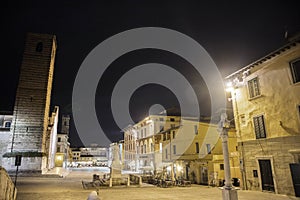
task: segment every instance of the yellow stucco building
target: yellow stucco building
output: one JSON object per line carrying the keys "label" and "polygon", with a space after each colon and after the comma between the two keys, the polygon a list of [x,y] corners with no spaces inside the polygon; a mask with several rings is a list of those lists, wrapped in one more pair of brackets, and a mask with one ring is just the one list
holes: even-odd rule
{"label": "yellow stucco building", "polygon": [[284,46],[227,77],[228,85],[231,95],[233,106],[238,139],[238,145],[242,169],[243,181],[246,189],[252,190],[269,191],[281,194],[293,195],[300,196],[300,190],[299,176],[300,166],[300,93],[300,37],[299,36],[292,39]]}
{"label": "yellow stucco building", "polygon": [[[186,126],[181,137],[179,132],[178,137],[172,141],[172,146],[176,145],[180,151],[176,152],[177,156],[173,156],[174,170],[176,176],[180,176],[185,179],[190,180],[195,183],[200,184],[216,186],[220,186],[224,179],[224,163],[222,146],[222,142],[219,136],[219,132],[217,130],[217,125],[204,122],[199,122],[185,121],[183,126]],[[228,132],[229,137],[228,140],[229,153],[231,173],[231,177],[239,179],[241,178],[239,166],[237,147],[237,139],[235,133],[235,131],[232,127]],[[189,138],[189,144],[182,143],[182,137]],[[192,133],[192,137],[188,137],[189,134],[186,132],[188,125],[192,128],[188,131]]]}

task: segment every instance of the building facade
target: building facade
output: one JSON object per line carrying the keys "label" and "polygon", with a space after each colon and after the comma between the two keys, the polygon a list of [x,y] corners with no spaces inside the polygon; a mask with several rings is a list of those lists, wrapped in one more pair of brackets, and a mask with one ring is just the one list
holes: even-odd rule
{"label": "building facade", "polygon": [[3,161],[2,155],[7,152],[7,145],[9,141],[10,135],[11,124],[13,119],[13,117],[12,113],[8,112],[1,112],[0,117],[0,139],[1,137],[0,144],[0,166],[2,166],[2,159]]}
{"label": "building facade", "polygon": [[100,145],[95,144],[91,144],[89,147],[73,148],[72,149],[72,161],[71,166],[81,166],[85,167],[100,166],[108,166],[108,148],[99,146]]}
{"label": "building facade", "polygon": [[16,94],[16,98],[14,107],[13,118],[9,141],[6,152],[3,159],[3,164],[7,171],[15,170],[14,161],[17,154],[22,156],[22,164],[19,168],[21,172],[33,172],[42,173],[42,171],[47,170],[47,159],[46,142],[50,104],[51,92],[53,76],[55,55],[56,53],[56,37],[53,35],[29,33],[27,36],[25,46],[21,67],[19,81]]}
{"label": "building facade", "polygon": [[124,168],[126,170],[139,172],[150,173],[154,173],[154,171],[162,171],[163,165],[162,161],[163,137],[162,132],[169,129],[174,128],[180,124],[180,117],[176,116],[150,115],[133,126],[129,126],[124,129]]}
{"label": "building facade", "polygon": [[291,40],[284,46],[253,63],[234,73],[227,77],[228,85],[232,100],[238,139],[238,146],[240,154],[241,167],[245,189],[263,191],[270,191],[275,193],[300,196],[299,180],[300,162],[300,60],[300,40],[299,36]]}
{"label": "building facade", "polygon": [[[224,179],[224,160],[223,155],[222,142],[217,129],[217,125],[209,123],[190,120],[182,120],[181,126],[177,127],[167,132],[170,136],[165,137],[162,154],[163,163],[169,163],[169,167],[167,167],[167,172],[172,178],[172,176],[176,179],[182,179],[189,180],[194,183],[199,184],[215,186],[221,186]],[[239,159],[237,149],[237,141],[235,129],[231,128],[228,132],[229,137],[228,142],[229,153],[231,173],[231,177],[241,180],[241,176],[239,166]]]}
{"label": "building facade", "polygon": [[[171,116],[151,115],[134,125],[129,126],[124,129],[124,143],[125,149],[124,169],[145,174],[154,174],[162,176],[169,179],[184,179],[192,181],[193,183],[217,186],[222,184],[224,177],[224,163],[222,147],[222,143],[216,125],[206,122],[199,122],[192,118],[176,116]],[[237,149],[237,139],[235,129],[232,127],[229,131],[229,137],[228,142],[229,146],[231,171],[231,176],[237,179],[241,179],[239,159]]]}
{"label": "building facade", "polygon": [[55,166],[58,167],[62,167],[66,168],[71,160],[71,155],[70,157],[69,152],[70,144],[68,140],[69,138],[69,126],[70,116],[68,115],[63,115],[61,121],[61,130],[57,135],[57,144],[55,158]]}
{"label": "building facade", "polygon": [[59,107],[57,106],[56,105],[51,115],[48,120],[48,126],[46,138],[45,143],[45,150],[47,158],[47,169],[51,169],[55,167],[55,159],[57,144],[57,134],[59,115]]}

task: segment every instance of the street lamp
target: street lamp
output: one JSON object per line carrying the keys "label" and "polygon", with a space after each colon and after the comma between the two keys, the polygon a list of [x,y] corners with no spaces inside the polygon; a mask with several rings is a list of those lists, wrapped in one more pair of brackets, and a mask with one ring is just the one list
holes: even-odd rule
{"label": "street lamp", "polygon": [[224,161],[225,180],[225,184],[223,187],[222,194],[223,200],[236,200],[238,199],[237,192],[232,185],[231,179],[230,164],[229,160],[228,141],[228,131],[230,127],[230,122],[227,118],[227,114],[226,113],[222,113],[220,122],[218,124],[218,131],[222,140],[222,145]]}

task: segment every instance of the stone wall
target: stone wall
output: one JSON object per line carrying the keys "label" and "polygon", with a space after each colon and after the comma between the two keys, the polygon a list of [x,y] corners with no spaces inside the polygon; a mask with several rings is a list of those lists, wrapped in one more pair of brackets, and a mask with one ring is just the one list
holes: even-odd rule
{"label": "stone wall", "polygon": [[3,162],[2,164],[3,160],[2,156],[5,152],[6,153],[8,143],[10,142],[9,139],[10,138],[9,135],[10,135],[9,133],[9,129],[5,129],[7,130],[0,130],[0,139],[1,137],[0,142],[0,166],[4,165],[3,164]]}
{"label": "stone wall", "polygon": [[4,168],[3,169],[0,165],[0,198],[2,200],[15,200],[16,198],[17,190],[18,189],[14,188],[14,184]]}
{"label": "stone wall", "polygon": [[[261,191],[262,189],[260,175],[260,171],[258,161],[260,159],[270,159],[272,166],[272,172],[274,183],[276,193],[290,195],[295,195],[292,180],[289,164],[295,162],[293,155],[288,151],[291,149],[300,149],[300,136],[289,136],[291,137],[274,138],[259,140],[247,141],[243,142],[244,162],[245,163],[246,179],[248,189],[253,190]],[[257,170],[258,173],[258,177],[254,177],[253,170]],[[240,142],[239,147],[242,152],[242,147]]]}
{"label": "stone wall", "polygon": [[[13,120],[9,139],[10,143],[7,147],[7,153],[4,154],[7,162],[3,163],[5,168],[9,171],[14,159],[15,153],[21,153],[25,161],[29,163],[29,165],[22,165],[24,171],[28,170],[45,169],[46,167],[44,160],[46,153],[46,133],[47,133],[50,104],[51,91],[54,67],[54,63],[56,48],[56,39],[54,35],[28,33],[26,40],[25,47],[20,73],[19,81],[16,94],[16,98],[14,107]],[[34,164],[31,160],[40,161]],[[38,155],[35,160],[34,155]]]}

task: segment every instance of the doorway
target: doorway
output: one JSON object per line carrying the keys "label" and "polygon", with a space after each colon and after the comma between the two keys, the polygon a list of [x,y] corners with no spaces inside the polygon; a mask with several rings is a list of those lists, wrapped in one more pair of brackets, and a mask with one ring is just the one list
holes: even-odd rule
{"label": "doorway", "polygon": [[201,175],[200,184],[204,185],[208,185],[208,172],[207,167],[202,166],[201,169]]}
{"label": "doorway", "polygon": [[294,163],[290,164],[290,169],[293,183],[295,194],[296,197],[300,197],[300,163]]}
{"label": "doorway", "polygon": [[270,160],[259,160],[259,164],[261,179],[262,186],[262,190],[268,191],[275,192],[275,190],[273,178],[271,164]]}

